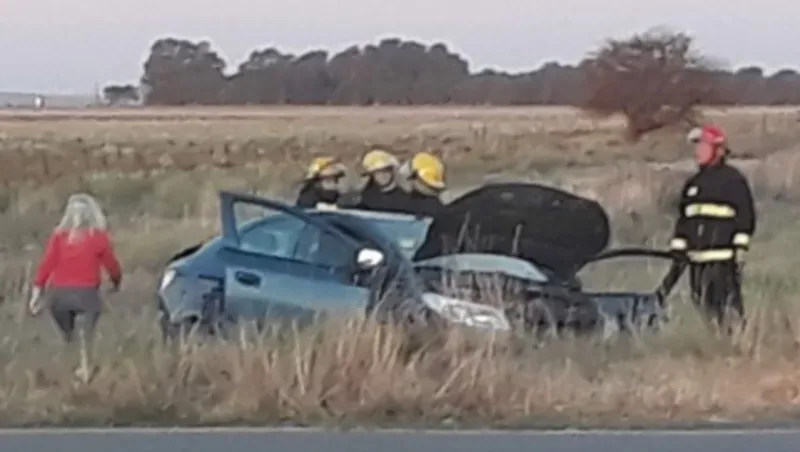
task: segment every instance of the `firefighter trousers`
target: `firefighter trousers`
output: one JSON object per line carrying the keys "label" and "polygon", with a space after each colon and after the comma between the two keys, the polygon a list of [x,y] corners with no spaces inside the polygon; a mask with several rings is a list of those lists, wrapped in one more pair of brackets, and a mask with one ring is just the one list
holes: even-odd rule
{"label": "firefighter trousers", "polygon": [[[727,260],[704,263],[694,263],[690,265],[690,287],[694,304],[705,313],[708,319],[719,327],[726,329],[731,329],[730,321],[744,322],[744,308],[741,290],[741,271],[739,263],[734,260]],[[735,318],[730,318],[731,314]]]}

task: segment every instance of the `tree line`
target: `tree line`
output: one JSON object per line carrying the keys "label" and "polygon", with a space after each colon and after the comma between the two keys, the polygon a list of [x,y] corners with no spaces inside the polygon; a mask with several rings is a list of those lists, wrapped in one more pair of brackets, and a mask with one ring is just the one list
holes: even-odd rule
{"label": "tree line", "polygon": [[[426,104],[561,105],[581,106],[592,96],[590,74],[599,54],[613,48],[630,61],[628,66],[641,74],[664,70],[664,64],[642,64],[642,48],[636,53],[636,40],[648,39],[663,43],[672,38],[683,38],[677,50],[681,57],[696,51],[690,38],[682,33],[651,31],[621,40],[611,40],[598,52],[591,52],[577,66],[550,62],[531,72],[513,73],[488,70],[473,73],[464,57],[451,51],[442,43],[430,45],[397,39],[385,39],[376,44],[352,47],[333,55],[321,49],[296,56],[274,48],[255,50],[231,75],[227,64],[207,41],[196,42],[174,38],[157,39],[151,46],[138,87],[110,85],[103,91],[110,102],[136,100],[140,94],[145,105],[222,105],[259,104],[320,105],[422,105]],[[775,105],[800,104],[800,74],[791,68],[768,75],[760,67],[746,67],[733,71],[707,66],[716,90],[715,103],[734,105]],[[683,64],[690,65],[689,58],[684,58]],[[658,59],[658,55],[649,55],[649,59]],[[652,92],[650,88],[638,86],[645,91]],[[657,50],[647,49],[650,54]]]}

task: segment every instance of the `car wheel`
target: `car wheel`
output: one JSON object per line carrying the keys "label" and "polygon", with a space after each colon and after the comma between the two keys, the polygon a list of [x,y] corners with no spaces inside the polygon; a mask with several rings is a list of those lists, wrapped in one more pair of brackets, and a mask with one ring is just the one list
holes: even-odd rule
{"label": "car wheel", "polygon": [[176,340],[185,340],[196,328],[197,322],[197,318],[191,318],[185,319],[180,322],[170,322],[166,316],[162,315],[159,322],[163,341],[166,342],[170,342]]}
{"label": "car wheel", "polygon": [[163,342],[167,342],[172,340],[179,336],[179,330],[178,325],[174,323],[169,320],[169,316],[163,307],[164,306],[159,306],[158,321],[162,339]]}
{"label": "car wheel", "polygon": [[180,323],[175,323],[167,322],[162,320],[160,324],[163,342],[167,343],[175,340],[185,338],[185,332],[188,328],[184,325]]}
{"label": "car wheel", "polygon": [[617,338],[624,331],[621,319],[610,316],[605,316],[605,314],[600,322],[598,330],[601,342],[607,342]]}
{"label": "car wheel", "polygon": [[179,340],[184,340],[193,334],[206,339],[210,337],[227,339],[228,335],[228,329],[223,321],[201,321],[196,317],[191,317],[184,319],[179,322],[170,322],[168,316],[165,312],[161,312],[159,320],[159,324],[163,342],[169,342]]}

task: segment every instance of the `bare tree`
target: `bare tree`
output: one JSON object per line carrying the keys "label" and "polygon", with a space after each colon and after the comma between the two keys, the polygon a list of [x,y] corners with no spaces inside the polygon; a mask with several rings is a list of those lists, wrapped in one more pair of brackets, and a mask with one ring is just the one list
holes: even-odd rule
{"label": "bare tree", "polygon": [[695,123],[697,119],[697,106],[702,104],[717,103],[721,100],[713,61],[693,49],[693,39],[686,34],[659,29],[653,29],[626,39],[610,40],[599,51],[591,53],[585,64],[585,100],[582,107],[591,112],[603,115],[622,114],[626,117],[630,138],[636,139],[648,132],[684,122]]}

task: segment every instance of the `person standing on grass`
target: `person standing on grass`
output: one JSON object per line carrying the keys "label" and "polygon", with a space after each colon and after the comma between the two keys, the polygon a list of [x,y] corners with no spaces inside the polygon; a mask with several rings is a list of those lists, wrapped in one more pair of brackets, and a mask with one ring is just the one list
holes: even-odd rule
{"label": "person standing on grass", "polygon": [[[74,342],[77,321],[83,321],[78,330],[80,336],[82,365],[76,372],[88,370],[88,346],[91,342],[102,307],[99,289],[101,282],[101,270],[105,269],[115,291],[119,289],[122,278],[122,271],[107,230],[107,220],[96,200],[88,194],[74,194],[69,197],[61,220],[49,238],[41,261],[36,272],[29,306],[31,313],[36,316],[47,306],[66,343],[70,344]],[[89,375],[79,375],[87,379]]]}
{"label": "person standing on grass", "polygon": [[711,321],[731,332],[730,327],[725,328],[730,310],[744,326],[745,312],[741,290],[741,272],[744,258],[756,227],[756,216],[752,191],[745,176],[726,161],[730,151],[724,131],[715,125],[691,130],[687,140],[696,146],[695,155],[699,169],[683,186],[679,206],[680,210],[670,245],[671,249],[685,255],[689,264],[691,293],[694,303],[704,311]]}

